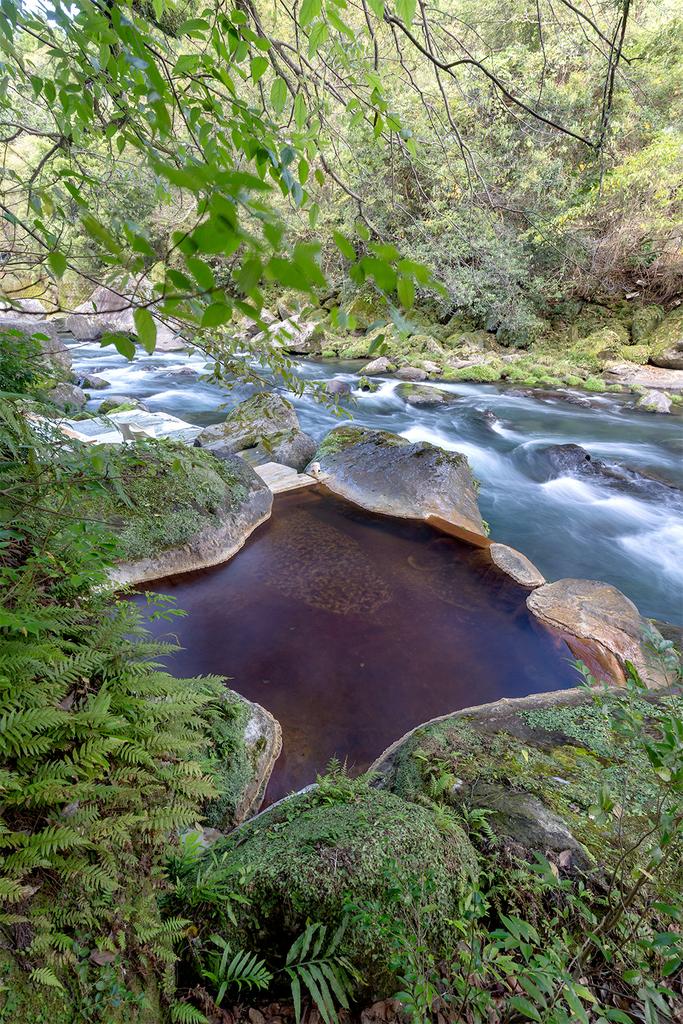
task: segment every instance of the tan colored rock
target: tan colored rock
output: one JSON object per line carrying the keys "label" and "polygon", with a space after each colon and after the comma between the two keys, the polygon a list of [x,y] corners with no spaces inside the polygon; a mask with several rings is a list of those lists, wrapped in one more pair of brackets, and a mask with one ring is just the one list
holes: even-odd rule
{"label": "tan colored rock", "polygon": [[488,550],[495,565],[522,586],[533,589],[546,584],[546,579],[533,563],[523,554],[510,546],[500,543],[492,543]]}
{"label": "tan colored rock", "polygon": [[619,383],[629,387],[662,389],[671,392],[683,392],[683,370],[677,369],[668,369],[657,366],[643,365],[630,362],[616,362],[607,365],[603,373],[609,383]]}
{"label": "tan colored rock", "polygon": [[667,683],[659,669],[652,664],[643,647],[643,635],[648,625],[632,602],[614,586],[600,581],[579,579],[565,579],[536,588],[527,598],[527,607],[541,621],[560,632],[577,658],[586,661],[593,672],[620,684],[625,681],[626,662],[633,663],[649,687],[656,688]]}
{"label": "tan colored rock", "polygon": [[382,375],[388,373],[393,372],[395,367],[386,356],[380,356],[364,366],[361,372],[362,374],[367,376],[376,375]]}

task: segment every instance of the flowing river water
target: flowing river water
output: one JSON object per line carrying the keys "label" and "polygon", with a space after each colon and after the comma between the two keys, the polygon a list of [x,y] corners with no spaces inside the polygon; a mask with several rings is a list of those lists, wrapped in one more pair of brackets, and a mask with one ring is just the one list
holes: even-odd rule
{"label": "flowing river water", "polygon": [[[300,360],[295,371],[307,382],[335,377],[350,381],[355,391],[341,404],[359,423],[396,432],[412,440],[423,439],[466,454],[481,485],[479,503],[494,538],[518,548],[535,562],[548,579],[579,577],[603,579],[629,595],[644,615],[683,625],[683,497],[675,488],[683,488],[683,418],[635,412],[627,396],[591,395],[591,407],[577,406],[559,398],[525,395],[492,385],[438,384],[458,400],[436,408],[415,408],[402,399],[397,380],[381,379],[376,393],[358,391],[358,365]],[[229,391],[196,378],[205,368],[204,356],[172,353],[136,358],[131,364],[112,350],[94,344],[75,346],[72,351],[76,372],[101,374],[112,387],[92,393],[91,410],[112,393],[142,399],[152,411],[166,411],[196,425],[216,422],[255,389],[241,383]],[[642,471],[648,476],[640,487],[615,486],[613,481],[566,474],[547,479],[539,469],[539,452],[549,444],[578,443],[594,457]],[[303,428],[317,439],[340,421],[333,411],[309,397],[291,396]],[[658,480],[674,485],[674,489],[660,486]]]}

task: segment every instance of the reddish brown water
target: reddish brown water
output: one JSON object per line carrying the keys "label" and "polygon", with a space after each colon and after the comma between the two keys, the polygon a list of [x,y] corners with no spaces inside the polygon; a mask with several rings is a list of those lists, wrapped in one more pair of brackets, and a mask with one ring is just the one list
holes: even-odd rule
{"label": "reddish brown water", "polygon": [[283,725],[284,748],[268,787],[268,802],[310,783],[334,755],[363,771],[393,740],[423,721],[464,707],[576,684],[567,646],[547,632],[526,612],[526,593],[491,565],[486,554],[419,523],[389,519],[367,513],[346,502],[310,489],[277,498],[272,519],[257,531],[233,560],[217,568],[161,581],[154,589],[173,596],[189,615],[172,623],[156,621],[150,627],[159,636],[171,630],[185,649],[172,657],[170,668],[177,675],[218,673],[229,677],[232,688],[269,709]]}

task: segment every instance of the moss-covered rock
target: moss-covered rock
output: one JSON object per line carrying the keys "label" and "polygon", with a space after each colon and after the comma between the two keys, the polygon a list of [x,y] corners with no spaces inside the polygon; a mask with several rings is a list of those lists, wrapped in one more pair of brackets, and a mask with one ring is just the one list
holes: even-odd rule
{"label": "moss-covered rock", "polygon": [[320,477],[328,489],[364,508],[382,514],[431,522],[475,543],[481,543],[485,535],[483,522],[478,508],[474,483],[466,457],[458,453],[441,449],[426,442],[410,442],[397,434],[353,426],[342,426],[330,432],[316,450],[315,460],[319,465]]}
{"label": "moss-covered rock", "polygon": [[[683,707],[681,695],[638,698],[617,689],[603,692],[599,703],[583,690],[563,691],[496,703],[456,713],[417,728],[387,750],[372,767],[384,788],[408,800],[419,802],[428,794],[440,791],[445,802],[455,807],[484,808],[491,811],[490,822],[501,843],[512,843],[517,851],[532,861],[535,855],[568,850],[578,864],[586,860],[598,870],[621,857],[625,838],[647,833],[647,817],[657,786],[652,767],[638,744],[626,742],[612,731],[611,724],[622,703],[631,703],[637,713],[644,715],[644,729],[654,706],[674,707],[679,715]],[[620,815],[599,818],[592,812],[604,784],[624,795]],[[671,865],[683,882],[681,862]]]}
{"label": "moss-covered rock", "polygon": [[618,357],[623,347],[629,344],[630,339],[628,331],[625,326],[618,321],[615,321],[608,326],[603,327],[581,338],[569,350],[569,357],[576,362],[591,367],[599,367],[606,361]]}
{"label": "moss-covered rock", "polygon": [[654,331],[650,339],[651,353],[650,361],[656,366],[668,369],[683,370],[683,305],[667,314]]}
{"label": "moss-covered rock", "polygon": [[215,424],[205,428],[197,438],[196,443],[221,455],[233,454],[255,446],[265,438],[269,438],[288,430],[300,429],[299,421],[293,406],[288,400],[273,392],[262,391],[242,402],[231,411],[222,423]]}
{"label": "moss-covered rock", "polygon": [[247,537],[270,513],[273,495],[251,468],[235,455],[221,461],[202,450],[169,441],[140,440],[126,446],[111,446],[103,452],[109,463],[109,475],[117,479],[118,485],[100,492],[88,491],[81,511],[107,522],[118,537],[121,563],[111,576],[117,582],[140,582],[215,564],[225,560],[241,547]]}
{"label": "moss-covered rock", "polygon": [[477,383],[492,383],[496,382],[502,378],[504,371],[504,364],[497,362],[487,362],[459,368],[451,371],[447,371],[444,375],[444,379],[448,380],[463,381],[469,381]]}
{"label": "moss-covered rock", "polygon": [[639,345],[648,340],[664,316],[664,310],[660,305],[653,304],[636,308],[633,314],[631,325],[631,335],[634,345]]}
{"label": "moss-covered rock", "polygon": [[[376,902],[379,914],[400,912],[389,894],[392,874],[404,881],[409,876],[434,879],[436,912],[430,915],[425,941],[436,949],[447,939],[449,924],[457,899],[471,883],[477,872],[477,857],[460,827],[441,832],[435,813],[427,807],[407,803],[391,793],[369,791],[364,781],[347,782],[342,787],[322,789],[291,798],[260,816],[213,847],[227,868],[245,872],[247,881],[245,893],[252,905],[234,908],[238,916],[238,944],[279,958],[309,921],[325,922],[332,929],[343,920],[348,902]],[[396,983],[387,976],[392,954],[379,928],[372,934],[352,924],[345,933],[341,948],[363,975],[366,984],[381,994],[390,995]]]}

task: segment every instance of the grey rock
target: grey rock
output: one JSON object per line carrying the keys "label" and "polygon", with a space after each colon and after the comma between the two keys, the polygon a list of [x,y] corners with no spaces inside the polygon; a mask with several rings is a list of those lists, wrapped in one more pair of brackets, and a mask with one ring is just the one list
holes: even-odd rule
{"label": "grey rock", "polygon": [[450,393],[436,388],[405,383],[400,385],[396,390],[397,395],[411,406],[428,408],[446,405],[456,400],[456,397]]}
{"label": "grey rock", "polygon": [[47,393],[48,400],[54,405],[63,410],[69,410],[80,409],[86,404],[87,398],[85,394],[81,388],[74,384],[64,382],[58,384]]}
{"label": "grey rock", "polygon": [[300,429],[298,418],[292,404],[277,394],[270,392],[260,392],[234,408],[222,423],[205,428],[194,443],[202,447],[209,447],[217,455],[218,446],[223,454],[231,454],[257,446],[263,438],[268,438],[286,431]]}
{"label": "grey rock", "polygon": [[110,395],[99,404],[98,409],[98,414],[106,415],[120,406],[124,405],[130,408],[138,408],[142,410],[147,410],[148,406],[143,402],[136,398],[124,395]]}
{"label": "grey rock", "polygon": [[0,314],[0,333],[9,332],[17,332],[26,338],[36,337],[47,360],[59,371],[68,371],[71,366],[71,356],[53,321],[37,318],[31,315],[18,315],[12,311]]}
{"label": "grey rock", "polygon": [[342,396],[351,394],[352,390],[352,385],[347,381],[335,378],[334,378],[325,382],[325,391],[331,395]]}
{"label": "grey rock", "polygon": [[[96,340],[106,333],[120,332],[129,335],[136,335],[133,313],[134,307],[131,296],[122,289],[113,290],[104,285],[99,285],[86,301],[78,306],[65,320],[65,329],[78,340]],[[179,351],[187,347],[187,342],[181,338],[176,330],[160,319],[154,312],[154,306],[149,306],[150,311],[154,315],[157,329],[156,344],[156,351]],[[148,299],[152,294],[151,286],[144,282],[136,294],[137,299]]]}
{"label": "grey rock", "polygon": [[661,391],[649,390],[642,394],[636,403],[636,408],[650,413],[667,414],[671,412],[672,402],[668,395]]}
{"label": "grey rock", "polygon": [[91,375],[76,376],[76,383],[82,388],[89,390],[101,390],[110,387],[110,382],[103,378],[93,374]]}
{"label": "grey rock", "polygon": [[298,429],[292,429],[264,438],[256,447],[255,452],[260,459],[267,461],[273,461],[292,468],[298,472],[302,472],[314,456],[316,449],[316,443],[310,435]]}
{"label": "grey rock", "polygon": [[343,426],[332,431],[322,440],[314,460],[319,463],[321,476],[328,489],[367,509],[387,515],[424,520],[476,543],[485,543],[484,525],[478,508],[473,479],[466,457],[458,453],[443,450],[426,442],[410,442],[396,434],[367,428]]}
{"label": "grey rock", "polygon": [[380,356],[365,365],[360,373],[368,376],[389,374],[393,372],[395,368],[389,359],[385,356]]}
{"label": "grey rock", "polygon": [[426,370],[418,367],[410,366],[406,366],[397,370],[395,375],[398,379],[406,381],[420,382],[426,380],[428,375]]}

